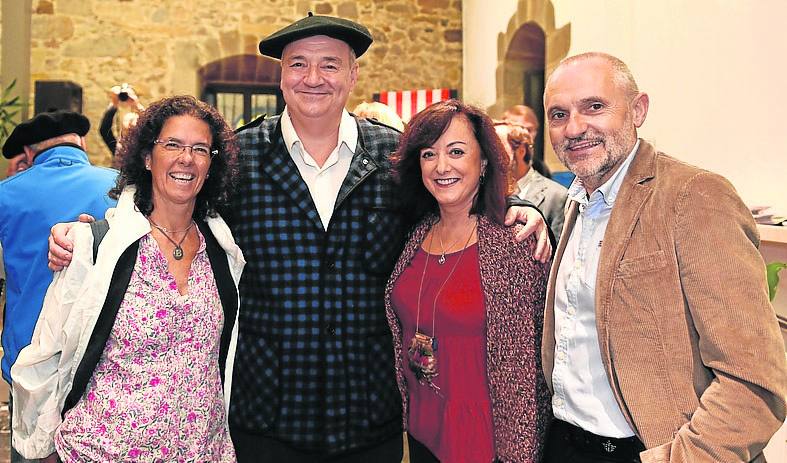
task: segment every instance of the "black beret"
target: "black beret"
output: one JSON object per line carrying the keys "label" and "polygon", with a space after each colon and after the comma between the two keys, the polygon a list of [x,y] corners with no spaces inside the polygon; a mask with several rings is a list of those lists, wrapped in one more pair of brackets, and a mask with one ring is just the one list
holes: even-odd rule
{"label": "black beret", "polygon": [[284,48],[290,43],[308,37],[319,35],[325,35],[346,42],[353,50],[357,58],[364,54],[373,41],[371,34],[365,26],[346,19],[328,16],[315,16],[310,11],[308,16],[272,34],[261,41],[258,48],[262,54],[277,59],[281,59]]}
{"label": "black beret", "polygon": [[65,134],[74,133],[80,136],[85,136],[90,128],[90,122],[84,115],[74,112],[60,110],[60,111],[40,113],[32,119],[17,125],[5,142],[2,148],[3,156],[9,159],[23,152],[23,147],[41,142]]}

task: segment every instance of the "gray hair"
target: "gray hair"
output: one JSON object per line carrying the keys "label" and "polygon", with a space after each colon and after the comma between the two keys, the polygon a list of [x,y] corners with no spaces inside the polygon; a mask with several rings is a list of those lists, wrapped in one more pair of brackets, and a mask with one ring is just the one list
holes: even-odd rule
{"label": "gray hair", "polygon": [[44,150],[59,144],[64,143],[69,143],[81,144],[81,138],[77,133],[73,133],[66,134],[47,139],[37,143],[29,145],[27,146],[36,154],[37,154]]}

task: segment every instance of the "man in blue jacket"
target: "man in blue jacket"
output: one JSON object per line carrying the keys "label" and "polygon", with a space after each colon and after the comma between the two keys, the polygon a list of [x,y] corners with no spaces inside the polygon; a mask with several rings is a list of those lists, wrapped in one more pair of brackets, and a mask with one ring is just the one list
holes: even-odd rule
{"label": "man in blue jacket", "polygon": [[106,195],[114,184],[117,172],[111,169],[91,166],[85,151],[85,137],[91,125],[85,116],[72,112],[59,111],[40,114],[31,120],[17,126],[3,145],[3,157],[10,158],[24,152],[32,167],[0,183],[0,245],[6,275],[7,295],[3,321],[2,340],[3,353],[2,364],[3,379],[11,383],[10,370],[21,349],[29,344],[48,287],[52,279],[52,273],[47,266],[47,240],[51,226],[59,222],[75,220],[79,214],[85,212],[101,218],[108,207],[114,207],[115,202]]}

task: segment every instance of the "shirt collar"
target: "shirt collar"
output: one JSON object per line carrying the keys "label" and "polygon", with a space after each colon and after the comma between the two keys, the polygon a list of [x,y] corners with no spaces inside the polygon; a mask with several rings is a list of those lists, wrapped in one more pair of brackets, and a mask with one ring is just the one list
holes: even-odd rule
{"label": "shirt collar", "polygon": [[[630,165],[640,145],[640,140],[638,139],[633,148],[624,161],[613,175],[609,179],[590,195],[592,197],[598,194],[610,208],[614,203],[620,188]],[[569,199],[585,205],[589,202],[587,193],[580,179],[576,177],[570,186],[568,194]]]}
{"label": "shirt collar", "polygon": [[532,180],[534,179],[535,175],[535,169],[531,166],[527,173],[517,181],[517,187],[520,191],[524,191],[529,185]]}
{"label": "shirt collar", "polygon": [[37,165],[42,164],[55,157],[62,158],[67,158],[73,161],[89,162],[87,154],[80,146],[73,143],[62,143],[46,149],[37,154],[33,161],[33,165]]}
{"label": "shirt collar", "polygon": [[[358,139],[358,129],[356,121],[349,113],[346,109],[343,109],[339,129],[338,143],[337,146],[346,145],[349,150],[353,153],[356,151]],[[303,145],[293,125],[286,106],[281,117],[281,125],[282,135],[287,149],[291,154],[293,151],[293,146],[297,143]]]}
{"label": "shirt collar", "polygon": [[520,180],[520,182],[527,182],[531,180],[535,177],[535,168],[531,165],[527,172],[526,173]]}

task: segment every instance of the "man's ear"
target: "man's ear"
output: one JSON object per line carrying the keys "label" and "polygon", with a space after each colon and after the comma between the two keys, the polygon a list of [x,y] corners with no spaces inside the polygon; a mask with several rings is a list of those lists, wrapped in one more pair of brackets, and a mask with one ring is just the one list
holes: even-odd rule
{"label": "man's ear", "polygon": [[352,66],[351,70],[350,71],[350,78],[351,90],[354,88],[357,82],[359,74],[359,64],[356,60]]}
{"label": "man's ear", "polygon": [[79,146],[82,147],[83,150],[87,152],[87,140],[85,136],[80,136]]}
{"label": "man's ear", "polygon": [[27,162],[32,165],[36,153],[33,151],[34,150],[27,145],[23,147],[24,152]]}
{"label": "man's ear", "polygon": [[638,128],[642,126],[646,118],[649,106],[649,96],[643,92],[639,92],[632,102],[633,124]]}

